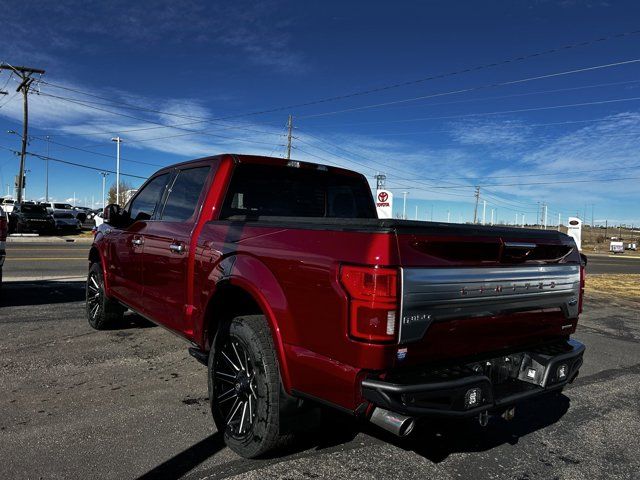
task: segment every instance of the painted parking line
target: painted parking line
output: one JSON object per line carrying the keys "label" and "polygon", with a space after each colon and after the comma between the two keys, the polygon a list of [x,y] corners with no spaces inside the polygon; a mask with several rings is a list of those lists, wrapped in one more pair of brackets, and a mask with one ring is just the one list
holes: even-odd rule
{"label": "painted parking line", "polygon": [[57,248],[18,248],[8,247],[7,250],[11,252],[26,251],[30,252],[39,251],[37,252],[45,251],[49,252],[56,251],[61,251],[68,252],[76,250],[81,250],[84,248],[75,246],[77,247]]}

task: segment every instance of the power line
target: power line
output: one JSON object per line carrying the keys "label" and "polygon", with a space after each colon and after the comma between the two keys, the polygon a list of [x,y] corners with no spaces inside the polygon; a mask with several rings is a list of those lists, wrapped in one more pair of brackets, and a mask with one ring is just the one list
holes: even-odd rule
{"label": "power line", "polygon": [[[201,131],[195,131],[183,128],[177,125],[167,125],[163,123],[110,110],[90,105],[84,102],[69,98],[44,93],[40,93],[40,95],[80,105],[90,109],[96,110],[115,115],[161,126],[161,128],[171,128],[188,132],[191,134],[199,134],[219,138],[256,144],[260,144],[272,146],[273,142],[266,142],[236,137],[232,137]],[[109,132],[100,132],[100,134],[106,134]]]}
{"label": "power line", "polygon": [[[42,160],[48,160],[56,162],[96,171],[112,173],[117,173],[113,170],[110,170],[99,167],[95,167],[84,164],[69,161],[35,153],[31,152],[26,152],[26,155],[32,156],[38,158]],[[146,180],[148,177],[136,175],[120,172],[120,175],[135,178]],[[7,150],[17,155],[19,152],[11,148],[4,146],[0,145],[0,148]]]}
{"label": "power line", "polygon": [[510,81],[497,82],[454,90],[432,94],[386,102],[373,104],[317,114],[302,116],[298,116],[298,118],[313,118],[342,113],[361,110],[393,105],[421,100],[470,92],[485,89],[519,84],[538,80],[570,75],[596,70],[609,68],[636,63],[640,62],[640,59],[633,59],[606,64],[587,67],[541,75],[538,75]]}
{"label": "power line", "polygon": [[108,101],[108,103],[95,102],[73,98],[57,96],[50,94],[41,93],[45,95],[63,99],[72,100],[89,104],[105,106],[117,106],[124,108],[153,113],[180,118],[198,120],[198,123],[209,123],[223,127],[223,129],[234,129],[263,134],[273,134],[273,132],[258,130],[240,125],[232,125],[220,123],[203,116],[187,115],[139,106],[124,102],[118,101],[84,91],[64,86],[51,83],[43,80],[41,83],[49,86]]}
{"label": "power line", "polygon": [[331,127],[342,126],[357,126],[362,125],[385,124],[405,123],[430,120],[439,120],[459,118],[465,118],[487,116],[538,111],[551,110],[566,108],[571,108],[633,101],[639,101],[640,97],[630,97],[626,98],[567,104],[554,105],[550,106],[528,108],[488,112],[428,117],[422,117],[406,119],[378,121],[341,124],[332,124]]}
{"label": "power line", "polygon": [[[51,140],[48,141],[53,144],[67,148],[87,153],[112,159],[116,158],[115,156],[99,152],[88,150],[83,148],[65,144]],[[164,167],[165,165],[158,164],[135,160],[130,159],[121,157],[121,161],[122,161],[156,167]]]}
{"label": "power line", "polygon": [[[628,81],[612,82],[570,87],[519,93],[504,95],[498,95],[456,100],[446,102],[430,103],[424,103],[416,105],[403,105],[395,108],[411,108],[428,107],[478,102],[490,100],[497,100],[547,94],[598,88],[634,84],[639,83],[640,80],[630,80]],[[304,116],[300,118],[310,118],[314,115],[309,116]],[[323,114],[318,115],[322,116]]]}
{"label": "power line", "polygon": [[219,120],[244,116],[258,115],[309,106],[346,99],[369,94],[417,84],[425,82],[497,67],[508,64],[515,63],[538,57],[572,49],[587,46],[617,38],[621,38],[634,35],[639,34],[640,30],[619,33],[595,39],[566,45],[546,50],[523,55],[491,63],[483,64],[459,70],[433,75],[410,81],[402,82],[336,96],[328,97],[316,100],[258,111],[219,118]]}

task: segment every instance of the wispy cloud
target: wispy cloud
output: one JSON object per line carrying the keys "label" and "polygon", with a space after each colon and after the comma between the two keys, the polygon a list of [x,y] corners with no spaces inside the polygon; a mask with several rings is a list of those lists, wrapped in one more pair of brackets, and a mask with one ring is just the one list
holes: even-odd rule
{"label": "wispy cloud", "polygon": [[518,120],[494,121],[496,120],[465,120],[467,121],[458,122],[451,124],[451,135],[453,139],[464,145],[477,145],[497,147],[520,145],[528,141],[531,137],[532,128],[522,121]]}
{"label": "wispy cloud", "polygon": [[5,5],[0,33],[0,58],[11,61],[9,57],[19,51],[22,59],[46,61],[52,62],[56,55],[81,52],[99,54],[112,44],[123,45],[132,51],[144,51],[152,47],[210,47],[209,56],[225,57],[229,48],[247,62],[289,73],[302,72],[306,67],[303,55],[294,50],[278,0],[221,2],[157,0],[153,2],[133,2],[122,0],[106,2],[86,2],[82,0],[64,0],[53,2],[38,0],[27,2],[19,0],[8,0]]}

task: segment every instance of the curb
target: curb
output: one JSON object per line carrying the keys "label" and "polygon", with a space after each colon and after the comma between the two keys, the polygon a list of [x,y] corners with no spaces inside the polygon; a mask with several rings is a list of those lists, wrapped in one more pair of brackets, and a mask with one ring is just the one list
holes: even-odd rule
{"label": "curb", "polygon": [[50,243],[65,244],[69,243],[84,244],[90,245],[89,244],[93,243],[93,237],[46,237],[32,236],[26,237],[8,236],[6,239],[6,243]]}

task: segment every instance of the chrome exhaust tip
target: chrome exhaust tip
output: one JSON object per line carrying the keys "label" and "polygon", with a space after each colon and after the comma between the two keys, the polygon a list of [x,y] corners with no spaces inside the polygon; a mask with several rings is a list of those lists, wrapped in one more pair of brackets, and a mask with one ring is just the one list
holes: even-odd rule
{"label": "chrome exhaust tip", "polygon": [[370,421],[377,426],[399,437],[404,437],[410,434],[413,430],[415,426],[415,419],[404,415],[376,407],[371,416]]}

